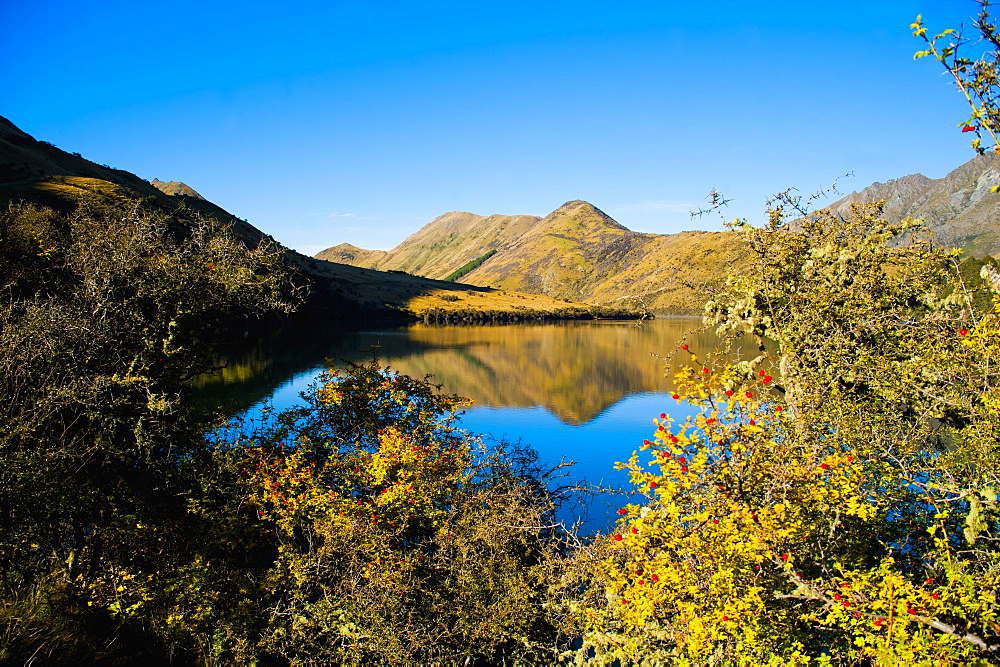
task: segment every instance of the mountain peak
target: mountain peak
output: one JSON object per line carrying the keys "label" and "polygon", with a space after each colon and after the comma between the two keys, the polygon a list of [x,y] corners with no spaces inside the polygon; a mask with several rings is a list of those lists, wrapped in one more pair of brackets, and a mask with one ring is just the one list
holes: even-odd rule
{"label": "mountain peak", "polygon": [[155,178],[149,183],[165,194],[172,195],[180,195],[194,197],[204,200],[204,198],[192,188],[181,182],[176,181],[164,182]]}
{"label": "mountain peak", "polygon": [[576,213],[596,211],[602,215],[606,215],[596,207],[588,202],[583,200],[573,200],[565,203],[554,211],[552,214],[561,213]]}
{"label": "mountain peak", "polygon": [[550,233],[553,226],[564,226],[568,223],[574,229],[587,232],[608,232],[619,233],[632,231],[619,223],[595,206],[583,200],[572,200],[564,204],[544,218],[538,225],[538,231]]}

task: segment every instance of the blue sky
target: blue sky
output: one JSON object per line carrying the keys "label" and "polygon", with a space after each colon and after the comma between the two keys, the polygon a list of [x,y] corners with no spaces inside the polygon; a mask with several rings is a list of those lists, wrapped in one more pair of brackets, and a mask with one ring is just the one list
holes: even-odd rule
{"label": "blue sky", "polygon": [[591,1],[419,2],[185,2],[157,3],[0,0],[0,113],[37,138],[148,179],[179,180],[283,242],[308,254],[344,241],[367,248],[389,248],[445,211],[545,215],[570,199],[588,200],[631,229],[658,233],[721,228],[721,220],[689,218],[714,188],[733,199],[726,216],[759,219],[767,196],[789,187],[810,193],[853,171],[839,186],[846,192],[917,171],[937,179],[973,156],[957,125],[968,116],[962,100],[935,61],[911,59],[921,45],[907,27],[919,13],[931,29],[969,25],[977,7],[971,0],[760,2]]}

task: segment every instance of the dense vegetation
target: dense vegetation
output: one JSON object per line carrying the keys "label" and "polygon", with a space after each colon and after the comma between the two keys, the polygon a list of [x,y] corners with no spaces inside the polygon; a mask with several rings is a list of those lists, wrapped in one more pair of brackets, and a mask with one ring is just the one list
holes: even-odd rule
{"label": "dense vegetation", "polygon": [[203,420],[179,399],[184,380],[207,370],[212,349],[229,331],[251,326],[255,317],[292,306],[276,251],[267,247],[246,249],[220,226],[206,221],[193,228],[172,227],[169,219],[147,212],[139,203],[92,200],[68,216],[32,206],[15,206],[0,214],[0,270],[3,304],[0,313],[0,457],[0,502],[5,522],[0,542],[0,584],[3,588],[5,638],[0,655],[7,662],[54,650],[65,659],[87,660],[88,632],[104,633],[116,625],[107,614],[118,611],[115,573],[126,564],[144,560],[149,568],[193,546],[183,538],[187,499],[205,452],[199,440]]}
{"label": "dense vegetation", "polygon": [[568,305],[564,308],[554,308],[547,310],[538,310],[527,306],[516,310],[495,310],[452,308],[427,308],[419,312],[420,321],[431,324],[532,322],[562,320],[616,319],[618,320],[641,319],[646,316],[638,312],[626,309],[603,306],[591,306],[584,308]]}
{"label": "dense vegetation", "polygon": [[467,263],[446,276],[443,280],[451,282],[457,281],[457,280],[481,265],[485,261],[497,253],[497,249],[491,249],[486,253]]}
{"label": "dense vegetation", "polygon": [[[733,223],[755,261],[708,304],[706,317],[730,342],[741,333],[774,343],[738,364],[718,361],[720,351],[678,349],[690,362],[677,376],[676,396],[703,407],[683,424],[662,413],[656,430],[627,464],[637,490],[611,535],[580,539],[554,518],[563,495],[527,449],[485,446],[453,423],[464,402],[425,381],[401,376],[375,362],[327,372],[303,406],[275,416],[268,424],[205,435],[219,422],[184,401],[186,380],[208,370],[216,347],[259,317],[290,310],[296,301],[274,247],[247,248],[214,222],[185,228],[133,201],[89,200],[67,215],[24,204],[0,214],[0,507],[5,525],[0,537],[0,662],[66,664],[477,664],[577,662],[671,664],[986,664],[1000,662],[1000,532],[998,450],[1000,432],[1000,275],[991,261],[966,262],[923,239],[921,222],[887,223],[878,205],[855,207],[845,219],[821,211],[802,217],[802,201],[784,194],[770,206],[764,226]],[[935,46],[947,33],[929,41],[931,49],[971,89],[996,86],[996,60],[968,63]],[[966,125],[996,132],[1000,123],[987,94]],[[984,12],[981,30],[996,37]]]}
{"label": "dense vegetation", "polygon": [[[647,500],[625,506],[615,536],[593,546],[584,579],[592,584],[577,614],[586,642],[604,659],[702,663],[803,664],[825,657],[842,664],[963,664],[998,654],[996,589],[1000,583],[996,502],[1000,479],[996,467],[1000,417],[997,404],[1000,321],[994,311],[978,314],[953,254],[914,240],[901,249],[885,243],[918,223],[893,226],[880,220],[880,207],[857,207],[847,221],[817,213],[796,233],[788,229],[785,209],[774,208],[765,228],[740,227],[758,260],[756,272],[732,279],[729,290],[709,305],[709,318],[725,334],[747,333],[772,340],[778,348],[737,364],[719,365],[689,349],[690,366],[678,374],[678,396],[703,406],[698,416],[679,424],[662,414],[657,432],[626,466]],[[1000,293],[1000,275],[986,270],[994,294]]]}
{"label": "dense vegetation", "polygon": [[0,663],[154,663],[351,662],[417,660],[496,662],[500,656],[542,661],[556,643],[555,625],[543,604],[551,567],[569,535],[554,521],[556,498],[529,451],[485,447],[450,425],[462,399],[441,395],[428,382],[398,376],[374,363],[330,374],[302,409],[282,414],[267,429],[205,438],[218,418],[196,412],[185,399],[186,381],[208,370],[220,345],[266,313],[286,311],[295,304],[277,248],[246,248],[212,221],[185,228],[135,202],[94,199],[67,215],[32,206],[14,206],[0,216],[4,303],[1,322],[0,497],[5,529],[0,538]]}

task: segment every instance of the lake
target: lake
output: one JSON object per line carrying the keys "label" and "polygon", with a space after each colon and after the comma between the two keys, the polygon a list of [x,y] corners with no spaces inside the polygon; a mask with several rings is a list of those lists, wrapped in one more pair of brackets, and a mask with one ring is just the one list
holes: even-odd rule
{"label": "lake", "polygon": [[[672,376],[679,366],[690,362],[690,355],[679,348],[683,342],[702,355],[715,351],[719,339],[710,331],[698,331],[701,318],[673,318],[639,322],[588,321],[484,326],[443,326],[421,325],[352,332],[312,332],[306,337],[267,339],[244,353],[224,361],[226,366],[201,382],[201,396],[233,414],[256,411],[267,400],[279,409],[295,404],[325,366],[326,358],[339,362],[370,360],[373,355],[399,372],[418,377],[429,375],[448,392],[471,398],[475,404],[462,415],[462,426],[473,432],[530,445],[551,465],[570,459],[577,464],[568,470],[573,481],[616,487],[628,484],[627,473],[613,469],[616,461],[625,461],[654,430],[652,419],[664,411],[682,419],[693,411],[691,407],[672,399]],[[584,528],[591,531],[606,529],[623,500],[604,493],[592,506]]]}

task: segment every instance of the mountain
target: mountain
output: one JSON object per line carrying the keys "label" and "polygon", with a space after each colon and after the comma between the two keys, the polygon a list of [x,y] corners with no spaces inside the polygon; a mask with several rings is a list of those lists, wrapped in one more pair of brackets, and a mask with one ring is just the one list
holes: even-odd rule
{"label": "mountain", "polygon": [[[484,216],[455,211],[438,217],[390,251],[366,250],[345,243],[320,252],[316,258],[383,270],[402,270],[433,278],[443,278],[474,261],[476,265],[460,275],[462,282],[591,303],[625,305],[660,314],[698,313],[711,294],[730,276],[747,269],[750,260],[738,238],[730,232],[687,232],[666,235],[632,232],[586,201],[570,201],[543,218],[532,216]],[[939,180],[916,174],[872,185],[838,200],[827,208],[846,216],[852,203],[885,200],[885,217],[894,222],[908,216],[925,218],[938,244],[959,248],[974,256],[1000,254],[1000,194],[991,190],[1000,183],[1000,154],[990,154],[974,158]]]}
{"label": "mountain", "polygon": [[939,179],[930,179],[918,173],[883,183],[876,183],[858,192],[854,192],[834,202],[827,208],[842,215],[847,213],[851,204],[885,200],[884,215],[894,222],[909,216],[925,218],[938,244],[960,248],[969,254],[977,256],[1000,254],[1000,193],[992,192],[992,188],[1000,184],[1000,154],[992,153],[976,157]]}
{"label": "mountain", "polygon": [[441,279],[473,260],[484,259],[480,265],[462,276],[463,283],[545,295],[553,298],[640,308],[648,312],[682,314],[700,312],[705,301],[729,274],[747,266],[739,241],[732,233],[689,232],[667,235],[632,232],[589,203],[575,199],[543,218],[532,216],[485,216],[456,212],[440,216],[388,252],[364,250],[345,244],[324,250],[315,257],[374,268],[403,270]]}
{"label": "mountain", "polygon": [[[339,323],[361,322],[367,319],[420,319],[432,321],[481,320],[514,320],[560,318],[592,318],[598,311],[584,304],[570,304],[549,297],[517,293],[429,279],[397,271],[390,273],[310,258],[285,248],[282,259],[293,271],[295,281],[309,294],[300,315],[317,319],[334,319]],[[129,172],[97,164],[75,153],[68,153],[47,142],[37,140],[0,116],[0,205],[35,203],[68,213],[84,198],[139,199],[150,209],[166,214],[174,228],[181,233],[201,216],[229,224],[236,236],[249,246],[275,239],[197,194],[193,189],[179,182],[148,182]]]}
{"label": "mountain", "polygon": [[524,215],[508,216],[498,215],[484,216],[463,212],[451,212],[440,216],[407,238],[390,253],[378,250],[364,250],[348,244],[343,244],[321,251],[315,258],[386,270],[401,270],[433,278],[444,278],[457,268],[469,261],[513,242],[540,220],[537,216]]}

